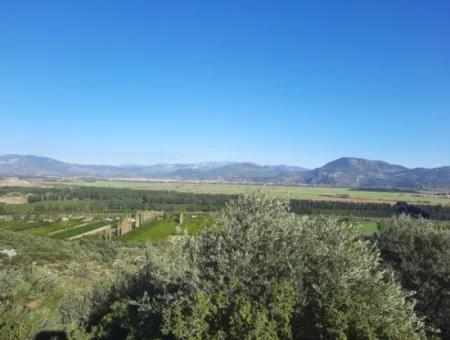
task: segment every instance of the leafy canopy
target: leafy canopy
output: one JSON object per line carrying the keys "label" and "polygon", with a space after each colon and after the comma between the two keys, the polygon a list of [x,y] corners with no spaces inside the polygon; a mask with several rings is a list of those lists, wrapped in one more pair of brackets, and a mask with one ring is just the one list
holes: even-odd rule
{"label": "leafy canopy", "polygon": [[100,337],[111,338],[108,330],[119,324],[120,330],[130,338],[227,339],[410,339],[419,337],[420,325],[413,312],[413,306],[389,273],[385,272],[380,265],[378,252],[374,246],[359,239],[355,227],[339,222],[336,218],[316,217],[299,217],[289,212],[288,202],[261,195],[248,195],[228,204],[218,217],[215,225],[205,230],[197,238],[189,237],[183,245],[165,249],[162,253],[153,252],[149,255],[146,266],[134,279],[136,289],[131,303],[117,303],[113,312],[105,318],[98,328]]}

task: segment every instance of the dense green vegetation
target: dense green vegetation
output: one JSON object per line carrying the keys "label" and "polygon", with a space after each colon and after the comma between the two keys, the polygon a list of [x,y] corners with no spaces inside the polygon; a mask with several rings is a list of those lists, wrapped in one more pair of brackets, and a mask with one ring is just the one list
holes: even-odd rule
{"label": "dense green vegetation", "polygon": [[118,297],[111,305],[107,314],[101,317],[94,333],[100,339],[122,338],[133,339],[261,339],[337,339],[410,339],[419,338],[420,325],[413,312],[413,305],[397,284],[381,267],[376,249],[367,242],[360,241],[355,229],[332,218],[318,218],[298,217],[287,212],[288,203],[265,197],[245,197],[227,206],[219,216],[215,227],[206,229],[197,238],[188,238],[182,247],[168,246],[162,257],[157,253],[150,254],[144,268],[135,275],[133,289]]}
{"label": "dense green vegetation", "polygon": [[81,263],[92,256],[91,260],[98,261],[102,261],[107,260],[116,253],[115,246],[112,242],[97,242],[85,240],[76,241],[54,240],[49,238],[32,235],[1,230],[0,233],[0,242],[2,249],[15,249],[17,255],[8,259],[7,255],[1,254],[1,265],[8,268],[17,267],[27,267],[33,263],[40,265],[48,264],[52,264],[56,262],[79,262]]}
{"label": "dense green vegetation", "polygon": [[423,219],[413,219],[402,216],[397,219],[384,221],[380,226],[380,232],[377,236],[377,244],[381,251],[381,256],[396,272],[403,287],[414,292],[413,298],[417,299],[416,310],[419,316],[424,317],[427,324],[429,333],[439,333],[443,339],[450,339],[450,225],[437,225]]}
{"label": "dense green vegetation", "polygon": [[108,204],[106,201],[90,200],[73,200],[69,201],[42,201],[17,205],[0,205],[0,214],[5,214],[20,215],[24,214],[31,215],[46,215],[58,213],[79,214],[108,211]]}
{"label": "dense green vegetation", "polygon": [[18,188],[8,188],[8,192],[14,192],[31,193],[28,198],[29,203],[21,205],[0,205],[0,214],[19,214],[23,213],[34,214],[59,213],[69,213],[73,214],[99,212],[126,212],[138,210],[152,210],[175,211],[182,209],[189,211],[216,211],[223,207],[226,202],[236,197],[228,195],[194,194],[165,191],[155,191],[120,189],[98,188],[87,188],[79,187],[71,188],[67,187],[59,188]]}
{"label": "dense green vegetation", "polygon": [[376,203],[343,202],[333,201],[291,200],[291,208],[293,212],[300,214],[310,214],[315,215],[320,214],[340,216],[351,217],[349,216],[360,217],[387,218],[395,215],[406,214],[434,219],[435,220],[450,220],[450,207],[437,205],[438,206],[428,205],[414,205],[403,202],[397,202],[396,204]]}
{"label": "dense green vegetation", "polygon": [[[347,214],[341,209],[338,217],[332,216],[332,205],[318,204],[311,216],[300,215],[293,201],[279,200],[269,196],[244,196],[224,204],[224,209],[215,214],[186,214],[180,226],[179,212],[198,198],[187,193],[177,205],[177,193],[162,193],[157,200],[167,199],[164,204],[174,204],[165,218],[148,223],[112,241],[51,239],[70,237],[108,224],[100,220],[80,227],[80,220],[50,222],[18,220],[0,221],[0,339],[28,339],[45,330],[61,331],[71,339],[159,339],[214,338],[241,339],[269,338],[318,339],[412,339],[426,336],[449,339],[450,291],[450,226],[421,218],[414,206],[397,205],[411,214],[381,218],[365,218],[363,213]],[[372,206],[354,205],[349,211],[371,211]],[[308,201],[301,201],[301,208],[312,208]],[[104,197],[107,204],[111,193],[107,191]],[[129,198],[137,194],[130,191]]]}
{"label": "dense green vegetation", "polygon": [[[182,208],[188,211],[218,211],[229,201],[238,197],[233,195],[213,194],[184,193],[172,191],[157,191],[84,187],[63,187],[61,188],[9,188],[9,193],[18,190],[23,193],[30,193],[29,198],[30,203],[19,205],[0,205],[0,214],[35,214],[39,215],[63,213],[71,214],[96,213],[122,213],[143,210],[177,211]],[[339,201],[336,197],[328,200],[307,200],[291,199],[291,210],[299,214],[321,214],[343,216],[384,218],[403,213],[419,215],[436,220],[450,220],[450,206],[436,205],[413,205],[402,201],[395,204],[385,203]]]}
{"label": "dense green vegetation", "polygon": [[123,258],[124,260],[133,255],[130,251],[125,253],[110,242],[78,241],[71,241],[55,240],[26,233],[18,233],[0,229],[0,250],[14,250],[15,256],[9,256],[4,253],[0,253],[0,339],[14,340],[33,339],[36,334],[46,330],[57,330],[66,332],[70,339],[84,339],[86,334],[83,325],[87,323],[90,315],[96,309],[96,305],[104,299],[104,295],[116,280],[119,271],[113,267],[113,262]]}

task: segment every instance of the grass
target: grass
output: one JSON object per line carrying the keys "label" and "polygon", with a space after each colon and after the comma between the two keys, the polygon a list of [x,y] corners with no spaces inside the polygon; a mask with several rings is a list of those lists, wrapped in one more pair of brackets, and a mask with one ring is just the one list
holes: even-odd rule
{"label": "grass", "polygon": [[359,225],[363,234],[367,235],[371,235],[377,232],[378,230],[378,223],[372,222],[363,222],[359,224]]}
{"label": "grass", "polygon": [[179,234],[178,231],[186,230],[189,235],[197,235],[206,225],[212,221],[210,217],[199,217],[197,218],[186,218],[183,224],[177,229],[178,223],[174,220],[167,220],[154,221],[139,228],[137,228],[130,232],[120,237],[118,240],[132,242],[159,242],[166,241],[171,236]]}
{"label": "grass", "polygon": [[26,268],[34,262],[38,264],[49,264],[73,261],[83,263],[90,258],[100,261],[104,261],[109,260],[116,247],[113,242],[99,242],[79,240],[75,241],[57,240],[37,235],[32,235],[25,233],[18,233],[5,230],[0,230],[0,249],[14,249],[18,254],[8,261],[6,256],[0,256],[0,271],[4,266],[26,267]]}
{"label": "grass", "polygon": [[411,203],[424,204],[437,204],[450,205],[450,199],[445,198],[425,197],[426,193],[398,192],[389,192],[354,190],[347,188],[319,187],[295,186],[265,185],[217,183],[198,183],[176,182],[138,181],[114,180],[81,181],[71,181],[59,182],[60,185],[118,188],[124,188],[146,190],[172,191],[194,193],[227,194],[240,194],[261,189],[269,194],[296,199],[329,200],[342,201],[376,202],[393,203],[400,201],[406,201]]}
{"label": "grass", "polygon": [[36,228],[27,229],[26,232],[35,235],[48,235],[55,232],[62,230],[74,228],[76,226],[82,224],[81,220],[73,220],[69,221],[59,221],[51,223],[46,225],[35,227]]}
{"label": "grass", "polygon": [[146,225],[136,229],[120,237],[119,240],[125,241],[138,242],[159,242],[167,239],[171,235],[175,235],[177,223],[174,221],[169,221],[166,220],[162,221],[158,221],[152,222]]}
{"label": "grass", "polygon": [[[13,232],[0,227],[0,249],[15,249],[16,255],[11,258],[0,252],[0,339],[37,339],[40,331],[53,329],[67,333],[67,339],[89,339],[73,329],[82,323],[84,329],[85,322],[100,305],[105,307],[113,288],[122,280],[122,269],[118,270],[117,263],[128,269],[137,258],[142,258],[145,250],[141,247],[127,246],[123,244],[118,247],[116,242],[87,240],[83,239],[70,241],[53,239],[27,233]],[[33,302],[37,307],[26,307]]]}
{"label": "grass", "polygon": [[89,231],[94,230],[103,226],[109,224],[103,221],[98,221],[88,224],[79,227],[73,228],[60,232],[51,235],[51,238],[58,239],[67,239],[71,237],[76,236]]}
{"label": "grass", "polygon": [[40,221],[36,222],[30,221],[16,220],[12,220],[10,221],[1,221],[0,224],[0,229],[3,230],[7,230],[16,232],[29,230],[35,228],[45,226],[49,224],[49,222],[42,222]]}

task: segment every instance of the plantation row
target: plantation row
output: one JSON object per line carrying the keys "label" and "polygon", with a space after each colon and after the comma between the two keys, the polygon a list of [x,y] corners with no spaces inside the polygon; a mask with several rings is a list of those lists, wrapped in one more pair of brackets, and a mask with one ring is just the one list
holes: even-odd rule
{"label": "plantation row", "polygon": [[[28,193],[30,203],[22,205],[0,206],[22,215],[27,213],[39,215],[51,214],[56,212],[78,214],[103,212],[107,214],[117,213],[129,213],[140,207],[150,209],[170,211],[182,210],[199,211],[217,211],[235,196],[155,191],[101,188],[1,188],[2,192],[14,192],[19,189],[24,193]],[[368,220],[372,223],[362,223],[363,233],[370,235],[377,230],[377,225],[374,221],[403,213],[416,217],[430,218],[434,220],[450,220],[450,208],[445,206],[420,206],[399,202],[395,205],[384,203],[369,203],[302,200],[290,199],[290,210],[301,215],[332,215],[344,217],[363,222]],[[14,220],[6,223],[6,229],[13,231],[25,231],[30,234],[62,239],[67,239],[99,228],[107,224],[101,221],[88,224],[78,220],[50,222],[25,222],[21,220]],[[168,238],[177,235],[177,223],[173,218],[162,221],[155,221],[149,226],[135,230],[131,233],[120,238],[129,241],[146,241],[157,242]],[[183,227],[191,234],[195,233],[201,229],[198,225],[204,218],[194,221],[193,228],[185,223]],[[0,227],[5,226],[5,222],[0,222]]]}
{"label": "plantation row", "polygon": [[[11,192],[18,192],[29,195],[27,204],[17,205],[10,205],[0,204],[0,214],[33,214],[66,213],[78,214],[85,213],[120,213],[141,210],[174,211],[181,209],[189,211],[217,211],[224,207],[225,203],[237,197],[236,195],[185,193],[170,191],[156,191],[86,187],[62,188],[18,188],[0,188],[0,194]],[[415,216],[446,221],[450,220],[450,206],[432,205],[413,205],[400,202],[396,204],[355,202],[303,200],[291,199],[291,211],[300,214],[325,214],[329,215],[380,218],[386,218],[396,214],[404,213]]]}
{"label": "plantation row", "polygon": [[85,233],[99,228],[106,225],[106,223],[102,221],[97,221],[92,223],[81,225],[78,227],[74,228],[70,228],[58,233],[54,234],[52,237],[56,239],[68,239],[75,236],[80,235]]}
{"label": "plantation row", "polygon": [[0,222],[0,230],[3,230],[17,232],[21,232],[32,235],[44,236],[56,239],[68,239],[74,236],[80,235],[89,231],[95,230],[108,224],[106,221],[97,221],[90,223],[84,223],[80,218],[75,220],[50,222],[46,221],[26,221],[20,220],[4,221]]}
{"label": "plantation row", "polygon": [[28,204],[18,205],[0,205],[0,214],[11,214],[32,213],[36,214],[52,212],[80,213],[97,212],[127,212],[141,210],[175,211],[181,208],[190,211],[216,211],[223,207],[227,201],[237,197],[232,195],[210,194],[197,194],[166,191],[155,191],[120,189],[102,188],[92,188],[76,187],[74,188],[0,188],[0,194],[11,192],[32,193],[28,197]]}
{"label": "plantation row", "polygon": [[398,202],[394,205],[383,203],[369,203],[326,201],[298,200],[291,200],[291,209],[294,213],[313,215],[319,214],[343,216],[349,217],[351,216],[358,217],[381,218],[388,218],[402,213],[416,217],[420,216],[429,219],[446,221],[450,221],[450,207],[438,205],[414,205],[403,202]]}

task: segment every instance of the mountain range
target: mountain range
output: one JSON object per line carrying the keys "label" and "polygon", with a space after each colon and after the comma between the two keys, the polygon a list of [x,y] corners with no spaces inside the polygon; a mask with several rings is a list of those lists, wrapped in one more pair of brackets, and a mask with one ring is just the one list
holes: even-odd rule
{"label": "mountain range", "polygon": [[184,164],[158,164],[145,166],[139,165],[124,165],[120,166],[75,164],[62,162],[51,158],[28,155],[19,155],[12,154],[0,156],[0,176],[31,177],[76,177],[106,179],[153,179],[187,181],[233,182],[244,183],[259,183],[293,185],[318,185],[351,187],[404,188],[450,188],[450,166],[435,168],[409,168],[384,162],[351,157],[344,157],[330,162],[321,167],[312,170],[296,166],[280,165],[260,165],[246,162],[242,163],[234,162],[211,162]]}

